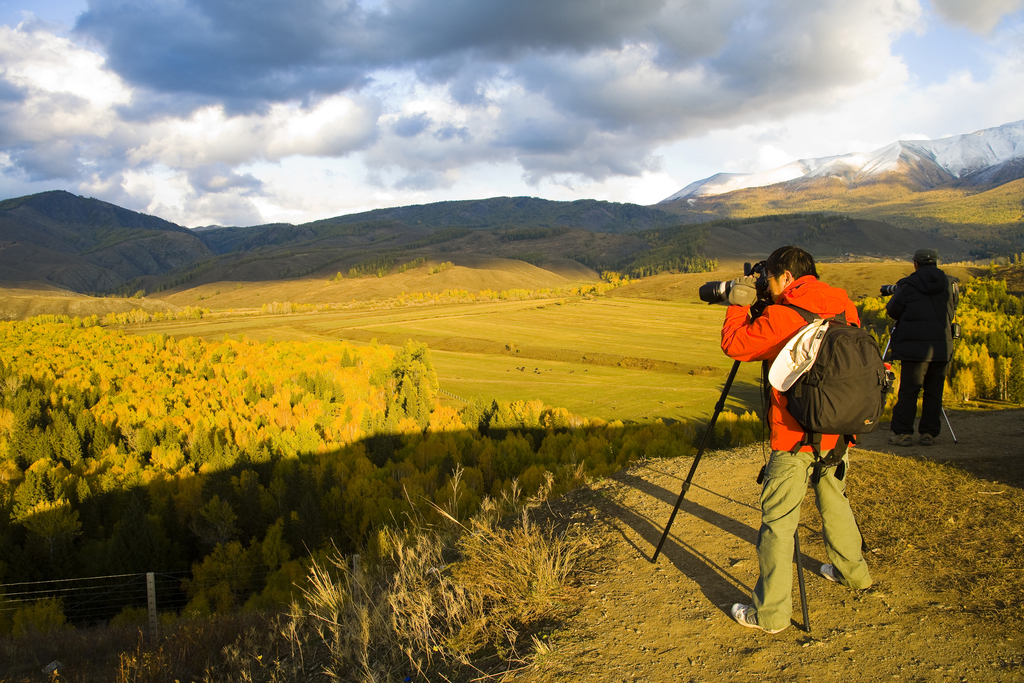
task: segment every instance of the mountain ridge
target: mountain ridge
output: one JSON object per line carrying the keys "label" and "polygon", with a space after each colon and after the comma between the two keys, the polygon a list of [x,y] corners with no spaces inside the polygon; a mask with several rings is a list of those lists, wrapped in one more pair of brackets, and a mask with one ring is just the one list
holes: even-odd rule
{"label": "mountain ridge", "polygon": [[[1019,179],[980,194],[974,187],[922,191],[904,175],[889,172],[851,190],[833,176],[805,177],[798,181],[649,207],[592,200],[558,202],[528,197],[503,197],[388,208],[297,224],[277,223],[246,227],[206,227],[196,230],[94,199],[57,191],[0,201],[0,281],[52,283],[79,293],[128,295],[176,290],[218,282],[257,282],[309,277],[324,278],[377,276],[423,263],[485,257],[520,260],[535,265],[569,259],[594,272],[613,270],[639,278],[665,271],[704,272],[720,261],[744,260],[783,244],[799,244],[823,260],[906,258],[922,243],[939,249],[945,260],[963,260],[992,246],[999,253],[1024,242],[1017,189],[1024,181]],[[1010,161],[1001,168],[985,168],[994,177],[1014,170]],[[997,213],[996,228],[971,222]],[[950,216],[952,222],[930,222],[931,215]]]}
{"label": "mountain ridge", "polygon": [[797,160],[776,168],[757,173],[719,173],[691,183],[654,206],[682,200],[718,195],[736,191],[815,178],[836,177],[851,186],[870,182],[887,173],[901,174],[912,180],[920,189],[930,189],[954,183],[961,187],[971,187],[1000,184],[1024,177],[1024,119],[971,133],[930,140],[900,140],[866,153],[855,153]]}
{"label": "mountain ridge", "polygon": [[159,276],[209,256],[210,252],[190,230],[161,218],[140,213],[96,199],[80,197],[61,190],[0,201],[0,279],[18,281],[36,281],[51,282],[78,292],[109,291],[143,277]]}

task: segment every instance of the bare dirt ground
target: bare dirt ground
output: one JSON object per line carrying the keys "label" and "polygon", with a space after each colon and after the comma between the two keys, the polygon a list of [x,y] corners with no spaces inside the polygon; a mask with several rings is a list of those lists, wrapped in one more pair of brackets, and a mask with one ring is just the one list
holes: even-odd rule
{"label": "bare dirt ground", "polygon": [[[796,680],[1024,681],[1024,643],[1019,620],[973,614],[960,593],[929,590],[920,573],[927,570],[927,557],[915,569],[885,556],[890,549],[875,549],[867,555],[875,583],[869,590],[857,592],[823,579],[817,571],[826,558],[820,538],[820,520],[809,491],[803,510],[800,533],[810,624],[804,624],[795,570],[792,626],[775,636],[738,626],[728,612],[734,601],[747,603],[759,571],[754,547],[760,520],[756,476],[766,454],[760,445],[704,455],[658,562],[650,561],[693,458],[645,461],[610,479],[571,494],[550,509],[555,519],[584,529],[592,548],[583,564],[577,610],[570,621],[551,631],[532,665],[508,677],[517,681],[629,681]],[[850,497],[856,512],[859,498],[872,492],[854,488],[859,466],[863,473],[874,460],[892,462],[922,458],[944,461],[981,477],[974,492],[986,498],[1019,498],[1024,477],[1024,410],[947,411],[959,442],[954,444],[946,428],[933,447],[887,447],[888,425],[865,439],[850,461]],[[919,520],[922,535],[942,526],[941,520]],[[1020,610],[1022,595],[1010,596],[1009,610]],[[872,529],[864,529],[868,547],[872,549]]]}

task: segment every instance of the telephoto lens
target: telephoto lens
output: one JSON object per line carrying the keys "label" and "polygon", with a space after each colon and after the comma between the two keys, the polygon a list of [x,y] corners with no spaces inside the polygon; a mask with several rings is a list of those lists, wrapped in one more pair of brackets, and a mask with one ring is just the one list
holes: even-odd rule
{"label": "telephoto lens", "polygon": [[[728,302],[730,292],[735,282],[733,279],[728,281],[715,281],[707,282],[699,288],[699,299],[709,304],[724,303]],[[744,277],[756,276],[754,286],[758,300],[769,298],[767,270],[765,261],[761,261],[755,264],[744,263]]]}
{"label": "telephoto lens", "polygon": [[728,295],[732,285],[732,281],[714,281],[706,283],[699,288],[699,296],[700,300],[710,304],[722,303],[728,300]]}
{"label": "telephoto lens", "polygon": [[882,285],[880,288],[880,292],[882,296],[892,296],[895,292],[898,286],[899,285]]}

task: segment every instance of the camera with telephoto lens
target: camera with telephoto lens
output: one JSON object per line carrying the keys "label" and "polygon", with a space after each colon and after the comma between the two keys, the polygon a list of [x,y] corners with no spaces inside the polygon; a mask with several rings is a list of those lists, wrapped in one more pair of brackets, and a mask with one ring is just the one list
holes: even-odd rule
{"label": "camera with telephoto lens", "polygon": [[894,285],[882,285],[880,288],[880,292],[882,296],[892,296],[896,292],[898,285],[892,284]]}
{"label": "camera with telephoto lens", "polygon": [[[706,283],[699,288],[699,299],[709,304],[723,303],[728,301],[729,293],[735,281],[713,281]],[[755,288],[758,299],[765,299],[769,297],[768,282],[768,277],[765,260],[754,264],[744,263],[744,277],[756,275]]]}

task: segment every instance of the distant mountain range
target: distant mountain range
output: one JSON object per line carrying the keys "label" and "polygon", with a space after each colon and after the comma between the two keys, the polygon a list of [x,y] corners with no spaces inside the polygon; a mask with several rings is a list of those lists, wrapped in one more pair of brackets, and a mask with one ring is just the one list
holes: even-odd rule
{"label": "distant mountain range", "polygon": [[782,244],[800,244],[822,259],[905,258],[921,245],[936,247],[946,261],[1024,252],[1024,125],[1023,121],[971,134],[932,141],[901,141],[869,154],[802,160],[766,173],[750,175],[720,174],[692,184],[654,207],[589,200],[558,202],[526,197],[503,197],[381,209],[305,223],[191,229],[94,199],[56,191],[0,201],[0,281],[36,282],[84,293],[149,293],[213,282],[245,282],[304,277],[381,274],[414,262],[457,260],[459,256],[516,259],[537,265],[570,259],[591,269],[647,275],[665,270],[703,270],[714,261],[756,260]]}
{"label": "distant mountain range", "polygon": [[81,197],[62,191],[54,191],[0,201],[0,281],[44,282],[82,293],[131,293],[218,279],[248,281],[299,277],[320,271],[333,275],[340,271],[375,272],[389,264],[436,256],[444,260],[457,253],[503,257],[538,262],[547,258],[571,258],[591,267],[609,266],[651,247],[635,234],[680,224],[678,217],[655,208],[590,200],[557,202],[525,197],[505,197],[384,209],[320,220],[300,225],[271,224],[248,227],[207,227],[191,230],[156,217],[138,213],[96,199]]}
{"label": "distant mountain range", "polygon": [[298,225],[282,224],[190,230],[155,217],[137,213],[101,201],[55,191],[0,202],[0,280],[43,283],[86,294],[150,294],[216,282],[252,282],[304,277],[373,276],[387,273],[408,264],[488,257],[513,259],[564,270],[567,258],[595,271],[615,270],[641,277],[666,270],[704,271],[716,260],[732,262],[762,258],[776,245],[800,243],[821,259],[848,259],[851,255],[906,258],[921,244],[937,247],[947,260],[965,259],[973,248],[967,241],[873,221],[820,213],[723,220],[687,225],[676,215],[651,207],[591,201],[553,202],[529,198],[498,198],[386,209]]}
{"label": "distant mountain range", "polygon": [[933,189],[941,186],[974,187],[999,185],[1024,177],[1024,120],[977,132],[934,140],[897,141],[867,154],[855,153],[810,159],[801,159],[771,170],[753,174],[721,173],[693,182],[664,200],[660,204],[729,193],[735,191],[786,183],[798,187],[801,181],[834,177],[850,187],[876,182],[888,173],[904,177],[920,189]]}
{"label": "distant mountain range", "polygon": [[158,276],[209,257],[213,253],[191,230],[162,219],[128,210],[99,200],[81,197],[62,191],[54,191],[0,202],[0,280],[48,282],[78,292],[112,292],[128,283],[149,276]]}

